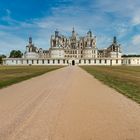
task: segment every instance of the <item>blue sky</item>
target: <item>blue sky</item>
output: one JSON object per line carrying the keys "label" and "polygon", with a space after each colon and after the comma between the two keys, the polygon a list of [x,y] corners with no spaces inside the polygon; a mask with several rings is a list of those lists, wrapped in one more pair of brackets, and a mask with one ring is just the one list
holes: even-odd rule
{"label": "blue sky", "polygon": [[29,36],[33,37],[34,44],[39,48],[48,49],[50,45],[50,36],[57,28],[62,34],[70,36],[73,25],[77,33],[82,36],[86,34],[89,29],[92,29],[93,34],[97,36],[97,48],[107,48],[112,41],[113,36],[117,36],[119,42],[122,46],[123,53],[135,54],[140,54],[140,0],[116,0],[118,1],[110,0],[49,0],[0,0],[0,54],[7,54],[13,49],[19,49],[25,52],[25,46],[27,45]]}

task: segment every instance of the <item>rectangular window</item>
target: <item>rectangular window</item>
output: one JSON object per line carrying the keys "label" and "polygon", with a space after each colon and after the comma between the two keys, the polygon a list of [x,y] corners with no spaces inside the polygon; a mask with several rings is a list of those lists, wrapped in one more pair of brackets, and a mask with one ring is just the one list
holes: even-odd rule
{"label": "rectangular window", "polygon": [[112,67],[112,60],[110,60],[110,64]]}
{"label": "rectangular window", "polygon": [[107,62],[107,60],[105,60],[105,65]]}
{"label": "rectangular window", "polygon": [[34,64],[34,60],[32,60],[32,64]]}
{"label": "rectangular window", "polygon": [[84,60],[85,65],[86,64],[86,60]]}
{"label": "rectangular window", "polygon": [[131,64],[131,61],[130,58],[128,63]]}
{"label": "rectangular window", "polygon": [[44,58],[42,61],[42,64],[44,64]]}
{"label": "rectangular window", "polygon": [[27,64],[29,64],[29,60],[27,60]]}
{"label": "rectangular window", "polygon": [[63,60],[63,64],[65,64],[65,60]]}
{"label": "rectangular window", "polygon": [[94,61],[95,65],[96,63],[96,58]]}
{"label": "rectangular window", "polygon": [[81,60],[79,60],[80,65],[81,64]]}
{"label": "rectangular window", "polygon": [[91,62],[91,60],[89,60],[89,65]]}
{"label": "rectangular window", "polygon": [[58,60],[58,64],[60,64],[60,60]]}
{"label": "rectangular window", "polygon": [[37,60],[37,65],[39,62],[39,60]]}
{"label": "rectangular window", "polygon": [[55,60],[53,60],[53,65],[55,62]]}
{"label": "rectangular window", "polygon": [[101,63],[101,58],[99,61],[100,65]]}
{"label": "rectangular window", "polygon": [[118,64],[118,60],[116,60],[116,64]]}
{"label": "rectangular window", "polygon": [[50,64],[50,60],[48,60],[48,64]]}

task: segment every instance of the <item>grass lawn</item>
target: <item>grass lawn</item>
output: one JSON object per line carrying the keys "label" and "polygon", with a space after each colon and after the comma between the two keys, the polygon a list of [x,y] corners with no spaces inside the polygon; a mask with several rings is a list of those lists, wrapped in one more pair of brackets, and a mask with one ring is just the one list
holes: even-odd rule
{"label": "grass lawn", "polygon": [[62,67],[63,66],[0,66],[0,88],[1,88],[11,85],[15,83],[17,83],[21,81],[26,80],[33,77],[38,76],[50,71],[55,70]]}
{"label": "grass lawn", "polygon": [[81,66],[82,68],[104,83],[115,89],[121,93],[132,99],[138,103],[140,103],[140,67],[136,67],[120,66],[86,66]]}

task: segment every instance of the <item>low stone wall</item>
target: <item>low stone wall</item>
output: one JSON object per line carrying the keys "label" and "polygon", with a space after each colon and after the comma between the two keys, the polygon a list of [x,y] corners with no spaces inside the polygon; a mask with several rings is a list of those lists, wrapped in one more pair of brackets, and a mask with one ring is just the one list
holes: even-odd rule
{"label": "low stone wall", "polygon": [[115,58],[111,59],[107,58],[103,59],[74,59],[76,58],[72,59],[31,59],[15,58],[6,58],[4,59],[3,60],[3,65],[109,65],[107,66],[114,65],[122,65],[123,63],[123,59],[119,58],[121,59],[113,59]]}
{"label": "low stone wall", "polygon": [[133,66],[140,66],[140,57],[127,57],[123,58],[123,64],[125,65],[127,65],[130,66],[128,65]]}

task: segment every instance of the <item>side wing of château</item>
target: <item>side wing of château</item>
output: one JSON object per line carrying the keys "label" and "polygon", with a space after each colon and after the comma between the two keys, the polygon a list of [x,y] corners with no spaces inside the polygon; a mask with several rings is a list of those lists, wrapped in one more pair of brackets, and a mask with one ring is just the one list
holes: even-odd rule
{"label": "side wing of ch\u00e2teau", "polygon": [[50,46],[49,50],[43,50],[42,48],[38,48],[33,44],[31,36],[29,39],[29,43],[26,47],[26,50],[22,58],[8,58],[4,59],[3,64],[6,65],[124,65],[122,64],[131,65],[136,65],[140,64],[136,61],[139,61],[138,58],[122,58],[121,46],[117,41],[116,37],[114,37],[112,43],[108,48],[104,49],[98,49],[96,45],[96,36],[93,35],[91,31],[87,32],[86,36],[80,37],[75,31],[73,27],[72,33],[70,37],[66,37],[66,36],[60,34],[59,31],[55,31],[54,35],[51,36],[50,42]]}

